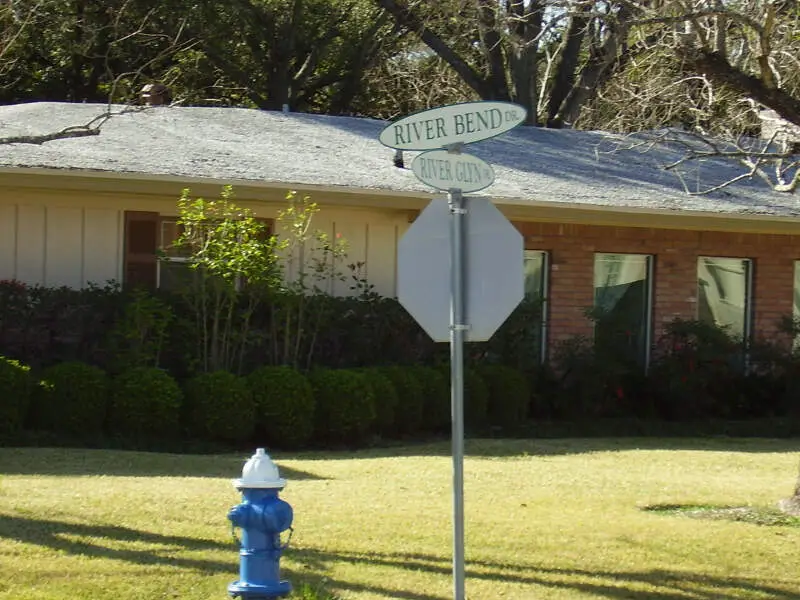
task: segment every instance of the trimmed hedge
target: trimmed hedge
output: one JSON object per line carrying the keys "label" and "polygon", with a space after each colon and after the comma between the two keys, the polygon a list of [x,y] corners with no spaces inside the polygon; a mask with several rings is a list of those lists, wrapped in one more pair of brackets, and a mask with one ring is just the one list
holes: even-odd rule
{"label": "trimmed hedge", "polygon": [[161,369],[150,367],[136,367],[125,370],[113,379],[108,422],[109,432],[139,437],[148,436],[174,435],[178,432],[179,416],[182,394],[180,387],[170,375]]}
{"label": "trimmed hedge", "polygon": [[420,385],[424,402],[422,428],[427,431],[438,432],[449,432],[451,419],[451,405],[449,380],[441,371],[431,367],[421,366],[411,366],[410,369],[412,376],[416,378]]}
{"label": "trimmed hedge", "polygon": [[34,426],[54,432],[82,436],[91,436],[102,433],[106,420],[108,404],[109,381],[105,372],[97,367],[76,361],[68,361],[48,368],[43,371],[40,383],[35,392],[32,419]]}
{"label": "trimmed hedge", "polygon": [[23,426],[30,402],[31,384],[29,367],[15,360],[0,356],[0,396],[0,435],[17,433]]}
{"label": "trimmed hedge", "polygon": [[268,445],[289,448],[299,447],[308,442],[314,432],[314,423],[315,403],[313,389],[307,378],[300,372],[288,366],[264,366],[255,370],[246,378],[255,406],[256,431],[265,434]]}
{"label": "trimmed hedge", "polygon": [[370,431],[376,416],[374,391],[366,375],[356,370],[344,369],[316,369],[308,376],[313,389],[316,405],[315,429],[319,440],[350,443],[362,441]]}
{"label": "trimmed hedge", "polygon": [[393,384],[398,396],[398,406],[395,416],[395,424],[394,431],[395,435],[416,435],[421,429],[423,423],[425,402],[423,387],[411,368],[402,366],[380,367],[380,372],[386,376]]}
{"label": "trimmed hedge", "polygon": [[399,401],[399,397],[394,385],[390,379],[382,372],[380,368],[372,367],[358,368],[359,372],[363,373],[372,389],[375,400],[375,412],[376,416],[374,426],[378,434],[385,435],[392,435],[395,429],[395,416],[398,409]]}
{"label": "trimmed hedge", "polygon": [[187,427],[190,433],[200,439],[228,442],[239,442],[249,439],[254,431],[255,417],[255,409],[250,390],[245,379],[226,371],[221,370],[194,376],[185,385],[185,418]]}
{"label": "trimmed hedge", "polygon": [[[464,372],[464,421],[466,430],[475,433],[485,431],[487,423],[487,411],[489,400],[489,390],[483,379],[475,368],[465,367]],[[450,393],[451,372],[449,364],[442,364],[438,368],[445,378],[448,391]],[[448,395],[448,415],[450,414],[450,399]],[[448,423],[452,417],[448,416]]]}
{"label": "trimmed hedge", "polygon": [[487,419],[490,425],[498,426],[506,430],[515,430],[527,420],[530,404],[531,394],[529,384],[524,374],[513,368],[502,365],[484,365],[477,370],[486,384],[489,392],[489,401],[487,413]]}

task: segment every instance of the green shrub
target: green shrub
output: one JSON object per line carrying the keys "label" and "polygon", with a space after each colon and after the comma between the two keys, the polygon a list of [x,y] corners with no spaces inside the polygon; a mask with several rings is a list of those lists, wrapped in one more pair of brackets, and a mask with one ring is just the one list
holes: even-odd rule
{"label": "green shrub", "polygon": [[31,386],[29,367],[23,365],[17,361],[0,356],[0,434],[13,434],[22,428],[29,407]]}
{"label": "green shrub", "polygon": [[487,385],[489,393],[489,401],[487,413],[487,419],[490,425],[501,427],[508,430],[514,430],[527,419],[531,396],[529,383],[524,375],[518,370],[502,365],[484,365],[479,368],[479,374]]}
{"label": "green shrub", "polygon": [[316,404],[315,429],[320,439],[328,441],[343,442],[358,442],[364,439],[374,422],[376,414],[373,390],[366,375],[355,370],[341,369],[317,369],[308,376],[313,389]]}
{"label": "green shrub", "polygon": [[357,369],[363,373],[372,389],[375,400],[375,428],[377,432],[383,435],[391,435],[394,431],[395,417],[399,402],[398,394],[393,383],[379,368],[371,367]]}
{"label": "green shrub", "polygon": [[171,376],[163,370],[152,367],[136,367],[125,370],[113,379],[108,423],[110,432],[136,436],[149,435],[156,436],[173,434],[177,432],[182,394],[179,386]]}
{"label": "green shrub", "polygon": [[[472,432],[480,432],[486,428],[487,411],[489,400],[489,391],[485,382],[476,369],[467,367],[464,371],[464,421],[466,430]],[[439,371],[444,375],[449,394],[450,393],[451,373],[449,364],[439,366]],[[450,404],[448,404],[448,414],[451,414]],[[448,396],[448,402],[452,402]]]}
{"label": "green shrub", "polygon": [[412,368],[401,366],[380,367],[381,372],[389,379],[395,387],[398,397],[398,406],[395,416],[395,435],[414,435],[420,431],[424,416],[424,392],[421,384],[414,374]]}
{"label": "green shrub", "polygon": [[246,378],[254,402],[256,413],[256,428],[265,435],[269,445],[285,447],[299,447],[308,442],[313,433],[315,405],[313,390],[309,381],[302,373],[290,367],[284,366],[263,366],[254,371]]}
{"label": "green shrub", "polygon": [[34,395],[34,404],[32,418],[34,426],[59,433],[79,435],[95,435],[101,433],[106,419],[108,403],[108,378],[105,372],[97,367],[75,361],[69,361],[48,368],[43,371],[40,383]]}
{"label": "green shrub", "polygon": [[229,372],[220,370],[198,375],[188,381],[185,388],[186,423],[191,434],[201,439],[229,442],[238,442],[249,439],[254,430],[255,416],[255,407],[246,380]]}
{"label": "green shrub", "polygon": [[451,419],[450,400],[450,390],[449,381],[441,371],[431,367],[421,366],[409,367],[412,374],[420,384],[424,401],[422,426],[424,430],[439,432],[449,431]]}

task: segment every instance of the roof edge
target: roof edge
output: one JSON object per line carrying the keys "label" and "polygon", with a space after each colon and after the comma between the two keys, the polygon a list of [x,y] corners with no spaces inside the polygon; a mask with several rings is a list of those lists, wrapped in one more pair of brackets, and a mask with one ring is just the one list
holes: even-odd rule
{"label": "roof edge", "polygon": [[[326,195],[325,200],[341,206],[362,207],[377,207],[405,210],[421,210],[432,198],[443,197],[443,193],[385,190],[299,183],[209,178],[86,170],[68,170],[38,167],[0,167],[0,174],[12,176],[5,186],[29,189],[47,190],[52,189],[104,193],[122,193],[151,196],[175,195],[181,189],[190,187],[196,195],[216,195],[222,185],[232,185],[240,198],[256,200],[293,190]],[[773,215],[680,210],[664,210],[636,207],[623,207],[512,198],[496,198],[495,203],[508,218],[516,221],[549,222],[671,229],[707,230],[800,235],[800,216]]]}

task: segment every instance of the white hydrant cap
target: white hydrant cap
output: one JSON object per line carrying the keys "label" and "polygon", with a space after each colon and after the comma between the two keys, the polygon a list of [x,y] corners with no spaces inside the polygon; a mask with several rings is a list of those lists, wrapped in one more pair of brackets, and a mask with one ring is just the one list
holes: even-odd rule
{"label": "white hydrant cap", "polygon": [[277,467],[263,448],[258,448],[255,453],[245,464],[242,471],[242,478],[233,481],[236,488],[283,489],[286,485],[286,480],[281,478]]}

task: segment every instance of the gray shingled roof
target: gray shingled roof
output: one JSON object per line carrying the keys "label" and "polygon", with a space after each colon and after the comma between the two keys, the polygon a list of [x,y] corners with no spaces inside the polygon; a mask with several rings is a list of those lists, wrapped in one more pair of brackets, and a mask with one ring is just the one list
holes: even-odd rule
{"label": "gray shingled roof", "polygon": [[[51,141],[40,146],[18,144],[0,145],[0,167],[65,169],[180,176],[218,180],[248,180],[291,185],[311,184],[356,189],[425,193],[432,190],[416,180],[411,170],[392,166],[393,151],[379,143],[378,134],[387,123],[379,120],[229,108],[157,107],[112,118],[104,126],[100,136]],[[710,195],[689,196],[676,176],[661,167],[681,155],[663,148],[643,153],[631,149],[609,154],[596,151],[614,145],[604,133],[520,127],[499,137],[469,145],[465,150],[494,165],[497,182],[483,192],[502,202],[521,204],[531,201],[552,201],[592,205],[749,214],[800,216],[800,203],[795,195],[775,193],[758,180],[741,182]],[[71,125],[82,124],[108,108],[104,105],[52,103],[33,103],[0,107],[0,138],[12,135],[46,133]],[[685,179],[708,187],[742,173],[740,166],[711,160],[686,167]],[[416,153],[406,152],[406,167]]]}

